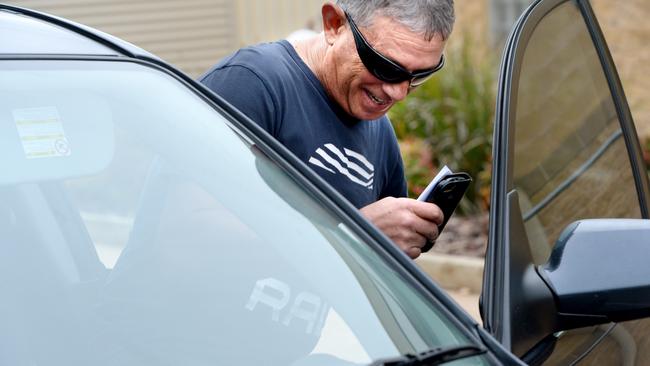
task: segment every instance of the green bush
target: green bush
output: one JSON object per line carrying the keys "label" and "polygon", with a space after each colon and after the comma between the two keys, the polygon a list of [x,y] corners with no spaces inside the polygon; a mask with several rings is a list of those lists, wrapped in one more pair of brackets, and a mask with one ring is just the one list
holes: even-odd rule
{"label": "green bush", "polygon": [[440,167],[447,165],[454,171],[465,171],[473,177],[473,181],[459,209],[461,213],[469,214],[487,210],[488,204],[491,171],[492,127],[495,98],[495,70],[492,58],[479,56],[470,39],[464,39],[457,48],[452,47],[446,53],[447,60],[445,68],[426,83],[416,89],[403,101],[394,106],[389,114],[402,148],[410,196],[417,196],[435,175]]}

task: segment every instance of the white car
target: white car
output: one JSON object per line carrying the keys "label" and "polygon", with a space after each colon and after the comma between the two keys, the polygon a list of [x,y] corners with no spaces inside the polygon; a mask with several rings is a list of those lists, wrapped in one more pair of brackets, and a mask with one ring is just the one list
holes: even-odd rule
{"label": "white car", "polygon": [[525,12],[513,31],[503,59],[497,106],[490,230],[481,312],[484,324],[474,321],[350,204],[269,135],[218,96],[151,54],[96,30],[30,10],[0,4],[0,325],[0,365],[434,365],[453,361],[466,365],[527,364],[641,364],[650,349],[637,342],[647,339],[650,310],[649,186],[629,110],[601,33],[587,1],[538,0]]}

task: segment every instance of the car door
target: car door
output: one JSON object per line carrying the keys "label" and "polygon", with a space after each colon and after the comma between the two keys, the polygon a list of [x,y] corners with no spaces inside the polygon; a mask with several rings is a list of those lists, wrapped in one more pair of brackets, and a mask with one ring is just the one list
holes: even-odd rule
{"label": "car door", "polygon": [[[481,304],[484,326],[508,349],[528,363],[569,364],[582,360],[583,364],[621,364],[630,365],[650,363],[650,350],[647,338],[650,323],[648,319],[593,325],[573,318],[570,322],[561,321],[557,297],[542,272],[565,228],[578,220],[601,218],[648,218],[648,183],[632,118],[612,60],[588,0],[538,0],[528,8],[517,23],[507,43],[501,66],[494,137],[494,162],[490,219],[490,231]],[[609,261],[619,260],[615,254]]]}

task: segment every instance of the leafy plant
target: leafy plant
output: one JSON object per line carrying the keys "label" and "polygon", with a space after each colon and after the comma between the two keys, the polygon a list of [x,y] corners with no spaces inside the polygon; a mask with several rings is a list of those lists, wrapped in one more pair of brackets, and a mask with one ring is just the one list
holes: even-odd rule
{"label": "leafy plant", "polygon": [[443,70],[431,80],[416,89],[403,101],[393,107],[390,116],[401,146],[411,196],[418,195],[442,166],[447,164],[453,171],[465,171],[473,177],[474,182],[466,194],[466,199],[461,202],[460,212],[467,214],[483,211],[488,208],[489,189],[491,173],[492,123],[495,102],[494,69],[491,57],[481,56],[475,49],[471,39],[465,38],[458,46],[447,51],[447,64]]}

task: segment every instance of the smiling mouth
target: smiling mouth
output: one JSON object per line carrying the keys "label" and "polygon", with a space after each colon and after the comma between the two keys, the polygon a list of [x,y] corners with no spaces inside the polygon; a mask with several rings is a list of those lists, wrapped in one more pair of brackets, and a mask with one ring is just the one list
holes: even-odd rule
{"label": "smiling mouth", "polygon": [[366,90],[365,91],[366,93],[372,101],[379,105],[383,106],[388,104],[388,101],[380,98],[371,93],[370,91]]}

